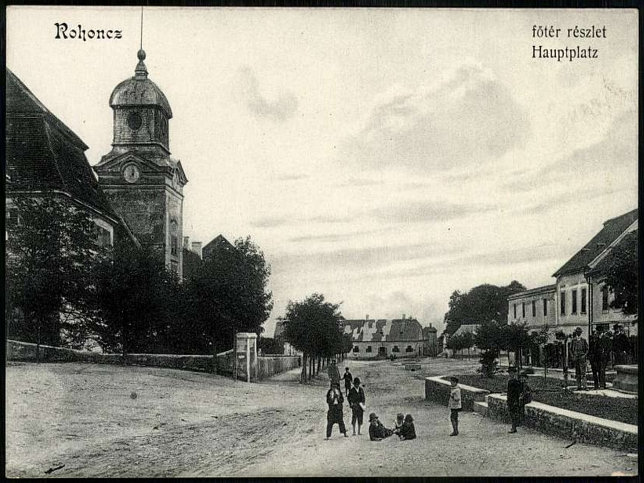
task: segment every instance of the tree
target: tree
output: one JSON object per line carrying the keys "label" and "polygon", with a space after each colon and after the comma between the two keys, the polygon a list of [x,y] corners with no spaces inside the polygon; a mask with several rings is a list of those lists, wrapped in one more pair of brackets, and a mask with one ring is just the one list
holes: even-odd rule
{"label": "tree", "polygon": [[174,352],[167,349],[168,337],[172,322],[180,318],[172,317],[174,304],[178,300],[179,284],[176,274],[166,269],[163,260],[153,249],[136,247],[124,239],[115,244],[111,258],[100,265],[97,271],[97,289],[96,293],[100,316],[93,328],[100,346],[107,352],[120,352],[124,355],[135,352]]}
{"label": "tree", "polygon": [[303,352],[302,376],[301,383],[311,379],[315,370],[312,366],[307,374],[307,360],[311,366],[316,358],[327,357],[341,353],[342,349],[342,333],[340,329],[340,321],[339,304],[328,303],[322,294],[315,293],[300,302],[289,301],[286,312],[286,318],[284,337],[295,348]]}
{"label": "tree", "polygon": [[481,367],[480,371],[487,377],[492,377],[497,369],[497,364],[496,359],[498,358],[500,350],[504,348],[506,344],[504,333],[504,328],[496,320],[484,321],[477,329],[474,336],[474,342],[483,352],[480,359]]}
{"label": "tree", "polygon": [[262,350],[262,354],[284,354],[284,346],[279,340],[272,338],[260,337],[258,343],[258,349]]}
{"label": "tree", "polygon": [[605,281],[614,294],[614,300],[610,303],[611,308],[620,309],[626,315],[638,314],[638,232],[635,231],[625,236],[623,240],[611,250],[604,260],[600,262],[606,277]]}
{"label": "tree", "polygon": [[216,349],[225,350],[233,345],[236,331],[256,332],[259,336],[263,330],[261,326],[268,318],[273,307],[272,293],[267,290],[270,269],[260,249],[248,238],[235,240],[235,250],[219,250],[206,260],[187,282],[193,303],[195,316],[201,319],[197,325],[207,328],[208,335]]}
{"label": "tree", "polygon": [[87,326],[94,317],[93,295],[95,267],[103,260],[103,252],[97,243],[95,223],[86,211],[77,207],[72,201],[65,198],[51,195],[38,198],[18,196],[13,197],[11,211],[14,215],[7,224],[6,306],[5,311],[8,322],[8,335],[24,341],[38,343],[37,354],[41,344],[80,346],[84,342]]}
{"label": "tree", "polygon": [[501,325],[502,329],[502,335],[504,339],[503,348],[516,354],[517,367],[522,367],[522,357],[523,349],[529,348],[531,343],[531,339],[528,333],[528,330],[525,324],[507,324]]}
{"label": "tree", "polygon": [[507,296],[527,289],[517,281],[512,281],[508,286],[500,287],[489,284],[485,284],[472,288],[469,292],[463,293],[456,291],[450,296],[449,309],[445,316],[447,334],[452,335],[461,325],[474,323],[479,324],[493,320],[507,320],[508,309]]}

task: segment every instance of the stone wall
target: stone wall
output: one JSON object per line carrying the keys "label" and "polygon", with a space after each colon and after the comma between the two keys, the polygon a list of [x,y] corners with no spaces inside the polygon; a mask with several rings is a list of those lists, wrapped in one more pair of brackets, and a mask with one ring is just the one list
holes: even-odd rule
{"label": "stone wall", "polygon": [[[450,382],[440,377],[427,377],[425,380],[425,399],[445,405],[447,405],[449,399],[451,388]],[[480,402],[485,401],[485,397],[490,393],[486,390],[465,385],[459,384],[461,391],[462,409],[468,411],[472,411],[474,401]]]}
{"label": "stone wall", "polygon": [[[637,426],[601,418],[563,409],[537,402],[533,402],[525,406],[525,425],[541,432],[572,440],[627,450],[636,450],[638,442],[638,430]],[[509,424],[510,420],[505,395],[494,394],[487,397],[487,416]]]}
{"label": "stone wall", "polygon": [[268,356],[258,356],[258,372],[257,370],[258,380],[262,380],[273,375],[291,370],[300,366],[300,357],[296,356],[291,356],[272,355]]}

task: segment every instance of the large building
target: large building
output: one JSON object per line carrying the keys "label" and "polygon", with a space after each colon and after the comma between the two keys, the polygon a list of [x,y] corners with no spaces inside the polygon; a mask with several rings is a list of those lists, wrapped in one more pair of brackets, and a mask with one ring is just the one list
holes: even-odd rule
{"label": "large building", "polygon": [[423,355],[425,344],[422,327],[416,319],[406,318],[388,320],[384,319],[371,319],[367,316],[364,320],[343,320],[343,333],[351,335],[353,343],[350,358],[363,359],[394,356],[399,357],[418,357]]}
{"label": "large building", "polygon": [[621,310],[611,308],[610,303],[615,299],[605,282],[605,266],[612,250],[628,236],[638,236],[638,210],[636,209],[625,214],[605,221],[601,230],[560,268],[552,275],[557,279],[554,284],[511,295],[508,299],[508,323],[525,323],[531,329],[538,330],[546,324],[569,335],[578,327],[582,327],[583,337],[588,337],[588,330],[602,324],[606,328],[616,324],[623,325],[629,335],[637,335],[637,316],[625,316]]}
{"label": "large building", "polygon": [[172,157],[169,148],[169,120],[173,117],[170,104],[158,86],[148,78],[148,73],[144,62],[145,52],[140,50],[134,76],[117,85],[110,96],[109,104],[113,111],[113,135],[112,150],[104,156],[94,168],[98,176],[100,184],[114,210],[124,218],[130,228],[142,245],[154,248],[164,259],[166,266],[182,276],[183,204],[183,188],[187,180],[180,161]]}
{"label": "large building", "polygon": [[96,226],[97,241],[98,245],[112,245],[119,226],[127,234],[128,228],[111,205],[95,178],[85,154],[88,147],[74,132],[44,106],[16,75],[6,69],[6,151],[6,214],[9,221],[15,216],[12,199],[18,196],[38,197],[43,196],[54,196],[67,200],[77,208],[85,211],[90,215]]}

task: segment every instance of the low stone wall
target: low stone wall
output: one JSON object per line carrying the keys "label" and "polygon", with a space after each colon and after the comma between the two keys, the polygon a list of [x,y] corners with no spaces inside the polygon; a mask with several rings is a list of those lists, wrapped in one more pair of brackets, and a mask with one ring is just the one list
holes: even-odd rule
{"label": "low stone wall", "polygon": [[[572,440],[627,450],[636,450],[638,442],[638,430],[637,426],[601,418],[563,409],[537,402],[533,402],[525,406],[525,425],[541,432]],[[510,424],[506,395],[494,394],[487,397],[487,417]]]}
{"label": "low stone wall", "polygon": [[300,356],[269,355],[264,356],[258,356],[258,366],[257,371],[258,379],[261,380],[283,372],[285,372],[300,366]]}
{"label": "low stone wall", "polygon": [[[450,382],[440,377],[427,377],[425,380],[425,399],[433,401],[442,404],[447,405],[449,399],[451,388]],[[474,401],[480,402],[485,401],[485,398],[490,392],[486,390],[465,385],[459,384],[461,391],[462,409],[468,411],[472,411]]]}

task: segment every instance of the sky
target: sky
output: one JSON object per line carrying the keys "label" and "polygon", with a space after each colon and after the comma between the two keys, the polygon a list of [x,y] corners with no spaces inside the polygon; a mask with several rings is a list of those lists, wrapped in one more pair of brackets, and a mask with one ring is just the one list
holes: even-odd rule
{"label": "sky", "polygon": [[[404,314],[441,329],[450,294],[485,283],[506,285],[515,279],[530,288],[555,282],[551,275],[601,229],[603,222],[637,207],[638,18],[636,10],[315,9],[221,8],[144,8],[143,42],[149,76],[164,92],[175,114],[169,124],[171,152],[181,162],[189,181],[184,190],[184,235],[205,244],[220,233],[230,240],[251,235],[272,267],[270,286],[275,303],[265,334],[273,335],[275,319],[285,313],[286,305],[316,292],[337,304],[345,318],[398,318]],[[140,39],[140,7],[11,7],[7,10],[7,65],[31,91],[90,147],[85,153],[93,166],[112,148],[112,112],[107,101],[115,85],[134,74]],[[56,39],[56,22],[89,29],[122,30],[121,39],[103,40]],[[533,47],[597,49],[597,58],[568,60],[533,58]],[[568,38],[568,29],[606,26],[606,38]],[[533,26],[560,28],[559,38],[533,38]]]}

